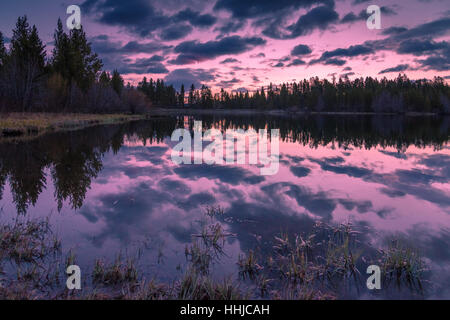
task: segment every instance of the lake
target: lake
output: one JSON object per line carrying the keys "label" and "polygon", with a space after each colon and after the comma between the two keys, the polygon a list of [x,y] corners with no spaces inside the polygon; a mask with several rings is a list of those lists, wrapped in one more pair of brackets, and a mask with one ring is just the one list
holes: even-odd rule
{"label": "lake", "polygon": [[[61,238],[63,252],[73,251],[82,270],[90,270],[95,259],[101,257],[111,261],[119,254],[137,257],[139,266],[148,277],[170,282],[179,275],[186,261],[185,247],[198,232],[198,224],[207,208],[220,206],[224,213],[219,219],[222,226],[231,236],[226,239],[223,257],[213,267],[215,277],[228,276],[237,277],[239,255],[254,250],[262,254],[272,248],[271,240],[284,232],[307,235],[317,222],[332,226],[350,222],[360,233],[358,242],[382,249],[393,239],[400,239],[420,252],[426,265],[426,290],[421,293],[399,288],[378,294],[365,290],[339,291],[338,298],[450,298],[450,170],[450,117],[356,116],[344,115],[283,117],[279,116],[221,116],[177,116],[49,134],[33,139],[0,141],[0,218],[2,222],[12,221],[17,215],[29,217],[49,217],[53,232]],[[192,129],[194,120],[202,121],[203,129],[280,129],[280,164],[277,174],[262,176],[257,165],[175,165],[171,158],[172,148],[178,143],[171,140],[172,132],[178,128]],[[367,263],[359,261],[358,269],[365,284]]]}

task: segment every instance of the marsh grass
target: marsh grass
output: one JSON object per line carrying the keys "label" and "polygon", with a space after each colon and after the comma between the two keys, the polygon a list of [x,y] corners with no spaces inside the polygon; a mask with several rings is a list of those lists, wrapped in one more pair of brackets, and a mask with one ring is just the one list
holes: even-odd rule
{"label": "marsh grass", "polygon": [[405,284],[410,288],[413,289],[423,290],[423,282],[424,272],[426,271],[426,267],[422,257],[419,251],[412,248],[405,243],[398,240],[391,240],[386,250],[380,250],[381,259],[380,260],[385,285],[388,285],[393,282],[399,287]]}
{"label": "marsh grass", "polygon": [[[245,280],[247,278],[252,279],[250,280],[255,280],[259,273],[263,268],[260,264],[259,266],[255,253],[251,249],[247,255],[239,255],[238,260],[239,273],[241,277]],[[264,283],[268,284],[267,283],[264,279],[260,279],[261,285],[261,287],[264,287]],[[262,291],[264,291],[263,288]]]}
{"label": "marsh grass", "polygon": [[[61,252],[61,243],[55,234],[51,231],[48,219],[38,220],[30,220],[20,217],[9,224],[4,224],[0,225],[0,270],[5,270],[0,273],[0,298],[7,299],[33,299],[39,297],[47,297],[48,291],[60,284],[60,274],[59,263]],[[6,263],[8,268],[4,268]],[[10,273],[13,269],[14,274]]]}
{"label": "marsh grass", "polygon": [[221,224],[215,219],[223,214],[223,210],[219,207],[207,207],[203,219],[199,221],[200,231],[198,234],[192,234],[192,239],[191,244],[187,245],[185,249],[185,254],[186,258],[189,263],[189,267],[204,275],[210,274],[209,273],[213,262],[220,262],[221,257],[225,256],[224,247],[226,239],[235,235],[226,232]]}
{"label": "marsh grass", "polygon": [[124,260],[120,254],[113,263],[109,264],[104,261],[99,259],[95,261],[94,268],[92,274],[92,279],[94,284],[113,285],[118,285],[126,283],[129,284],[136,284],[138,281],[138,273],[135,262],[133,259],[128,258]]}
{"label": "marsh grass", "polygon": [[58,254],[61,250],[61,243],[51,231],[48,219],[40,221],[34,220],[27,220],[22,222],[17,221],[11,225],[0,225],[0,258],[3,260],[13,260],[16,264],[27,263],[33,263],[38,264],[38,262],[49,256]]}
{"label": "marsh grass", "polygon": [[[180,277],[171,283],[161,283],[154,279],[148,281],[138,269],[137,262],[141,254],[134,259],[118,255],[112,263],[98,258],[93,265],[89,284],[80,292],[66,290],[61,275],[68,266],[77,263],[73,249],[61,258],[61,243],[51,231],[48,220],[32,220],[16,221],[10,225],[0,225],[0,299],[96,299],[167,300],[171,299],[204,300],[264,299],[305,300],[338,299],[346,290],[366,288],[358,267],[370,263],[381,265],[384,287],[394,283],[399,287],[405,286],[423,292],[425,263],[417,251],[399,241],[392,241],[386,249],[372,251],[376,253],[372,261],[366,261],[363,256],[363,249],[367,249],[361,242],[360,233],[349,223],[331,226],[318,222],[310,234],[281,233],[274,237],[269,249],[256,248],[238,256],[237,261],[238,275],[213,275],[213,266],[220,263],[225,254],[226,239],[236,236],[227,231],[216,219],[224,214],[221,208],[208,208],[199,224],[198,233],[193,234],[191,244],[185,247],[186,265],[177,268],[181,273]],[[2,270],[5,260],[14,263],[15,277]]]}
{"label": "marsh grass", "polygon": [[244,299],[245,295],[241,291],[238,285],[229,278],[226,278],[221,281],[216,281],[209,277],[199,274],[195,268],[189,268],[181,280],[176,286],[176,290],[177,294],[176,298],[182,300],[233,300]]}
{"label": "marsh grass", "polygon": [[241,277],[253,280],[255,286],[260,293],[260,297],[268,297],[274,299],[333,299],[343,292],[355,289],[358,290],[364,286],[358,266],[361,262],[362,250],[358,238],[359,232],[355,231],[351,223],[347,223],[334,226],[330,226],[323,223],[317,223],[311,233],[306,235],[282,233],[274,237],[271,252],[260,250],[258,255],[251,249],[246,256],[240,256],[238,262]]}

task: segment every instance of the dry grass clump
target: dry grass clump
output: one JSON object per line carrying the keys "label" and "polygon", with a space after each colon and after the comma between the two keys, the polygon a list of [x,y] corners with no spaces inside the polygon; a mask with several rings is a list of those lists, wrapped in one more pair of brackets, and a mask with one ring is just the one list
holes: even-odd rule
{"label": "dry grass clump", "polygon": [[126,261],[122,261],[120,254],[113,263],[109,265],[102,260],[96,260],[93,271],[92,276],[93,283],[97,284],[112,285],[125,284],[123,283],[133,284],[137,283],[138,279],[138,272],[135,263],[132,259],[126,259]]}
{"label": "dry grass clump", "polygon": [[380,250],[381,257],[379,260],[381,269],[382,269],[385,284],[388,285],[394,280],[398,287],[404,283],[409,287],[417,289],[421,291],[423,289],[423,285],[422,285],[424,273],[426,270],[425,264],[422,257],[418,251],[405,244],[398,240],[394,240],[389,243],[387,250]]}
{"label": "dry grass clump", "polygon": [[30,220],[23,222],[17,222],[12,225],[0,225],[0,260],[12,260],[18,264],[23,263],[36,263],[51,254],[56,254],[60,252],[61,248],[61,243],[51,232],[48,219],[40,221],[36,220]]}

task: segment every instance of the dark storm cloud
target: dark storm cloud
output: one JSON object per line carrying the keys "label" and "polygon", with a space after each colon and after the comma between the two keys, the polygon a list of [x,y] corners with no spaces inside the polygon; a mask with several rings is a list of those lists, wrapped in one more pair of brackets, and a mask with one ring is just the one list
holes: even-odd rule
{"label": "dark storm cloud", "polygon": [[124,146],[121,151],[127,152],[135,157],[139,161],[146,161],[150,162],[155,165],[159,165],[164,163],[163,155],[170,149],[166,147],[155,146],[142,148],[140,147],[130,147]]}
{"label": "dark storm cloud", "polygon": [[450,17],[446,17],[434,21],[422,24],[402,32],[400,32],[394,35],[394,39],[406,39],[422,37],[435,37],[442,36],[450,32]]}
{"label": "dark storm cloud", "polygon": [[430,40],[411,39],[402,42],[397,50],[397,53],[404,54],[422,55],[426,53],[443,49],[449,48],[449,45],[447,41],[437,42]]}
{"label": "dark storm cloud", "polygon": [[169,178],[165,178],[161,180],[160,180],[158,184],[159,186],[162,190],[167,191],[174,192],[182,194],[189,194],[191,191],[191,189],[187,184],[180,180],[174,180]]}
{"label": "dark storm cloud", "polygon": [[400,170],[400,169],[395,172],[400,182],[412,184],[430,184],[436,182],[444,183],[448,182],[448,179],[439,175],[436,175],[431,172],[426,171],[417,169],[407,170]]}
{"label": "dark storm cloud", "polygon": [[170,47],[157,42],[145,42],[130,41],[123,45],[119,42],[112,41],[107,35],[100,35],[90,39],[93,50],[101,55],[106,70],[110,70],[117,69],[120,73],[127,74],[129,73],[144,74],[150,73],[157,74],[169,73],[167,69],[163,63],[164,59],[161,55],[154,55],[149,58],[129,59],[126,56],[138,53],[142,53],[149,54],[168,50]]}
{"label": "dark storm cloud", "polygon": [[[399,54],[428,55],[426,58],[415,60],[424,70],[429,70],[444,71],[450,68],[450,47],[446,41],[437,42],[431,39],[434,37],[442,36],[450,32],[450,18],[442,18],[437,20],[425,23],[409,29],[402,27],[391,27],[382,33],[389,36],[384,39],[372,41],[367,41],[363,44],[353,45],[347,48],[339,48],[331,51],[327,51],[322,54],[320,58],[311,60],[309,65],[320,63],[327,65],[341,65],[345,64],[344,58],[350,58],[363,55],[373,54],[383,50],[393,51]],[[395,72],[400,72],[413,69],[406,64],[403,64],[382,70],[380,74]]]}
{"label": "dark storm cloud", "polygon": [[450,180],[450,156],[445,154],[433,154],[435,155],[430,155],[420,161],[419,163],[425,165],[430,169],[434,170],[438,174]]}
{"label": "dark storm cloud", "polygon": [[441,53],[435,54],[430,56],[425,59],[420,59],[416,61],[422,66],[424,70],[428,70],[443,71],[450,70],[450,50],[446,49]]}
{"label": "dark storm cloud", "polygon": [[215,24],[217,20],[217,18],[211,15],[207,14],[201,14],[197,12],[195,12],[190,9],[186,9],[179,12],[171,18],[176,22],[189,22],[192,26],[199,27],[209,27]]}
{"label": "dark storm cloud", "polygon": [[180,54],[174,59],[169,60],[168,63],[174,65],[182,65],[193,64],[198,62],[197,58],[195,55],[185,54]]}
{"label": "dark storm cloud", "polygon": [[171,47],[158,42],[153,42],[143,43],[135,41],[131,41],[127,43],[126,43],[123,47],[119,49],[119,53],[150,53],[158,51],[165,50],[170,48]]}
{"label": "dark storm cloud", "polygon": [[161,230],[183,229],[179,219],[172,220],[174,215],[167,215],[167,220],[153,216],[157,209],[159,213],[164,206],[172,205],[177,208],[183,210],[191,210],[206,205],[211,205],[215,203],[215,199],[212,194],[205,192],[190,194],[190,188],[181,181],[165,178],[155,187],[150,184],[145,182],[130,186],[127,186],[126,190],[116,193],[110,193],[96,197],[95,203],[85,205],[80,212],[89,221],[94,223],[100,221],[103,225],[101,231],[95,235],[95,245],[100,245],[107,239],[115,238],[124,243],[128,243],[136,236],[148,235],[152,223],[156,220],[160,225]]}
{"label": "dark storm cloud", "polygon": [[331,24],[335,23],[339,20],[339,16],[332,6],[323,5],[325,6],[315,7],[299,18],[296,23],[293,24],[284,29],[280,28],[279,26],[281,18],[273,20],[268,27],[263,30],[263,34],[268,37],[276,39],[291,39],[310,34],[315,30],[326,30]]}
{"label": "dark storm cloud", "polygon": [[[348,23],[353,23],[359,21],[366,21],[369,17],[370,16],[365,9],[360,11],[358,15],[354,14],[356,13],[351,12],[345,15],[344,16],[339,22],[343,24]],[[381,6],[380,9],[381,13],[386,16],[390,16],[397,15],[397,13],[393,8],[386,6]]]}
{"label": "dark storm cloud", "polygon": [[291,165],[290,170],[295,176],[300,178],[308,176],[311,171],[311,169],[304,167],[296,166],[292,166]]}
{"label": "dark storm cloud", "polygon": [[349,165],[339,165],[337,166],[324,163],[319,160],[317,161],[320,165],[322,170],[327,171],[333,172],[337,174],[344,174],[348,176],[353,177],[359,178],[370,175],[373,172],[370,170],[362,167],[358,167]]}
{"label": "dark storm cloud", "polygon": [[382,32],[383,35],[393,35],[401,33],[407,31],[408,29],[404,27],[391,27],[384,29]]}
{"label": "dark storm cloud", "polygon": [[130,41],[123,45],[119,42],[112,41],[109,36],[105,35],[100,35],[89,39],[95,52],[102,54],[110,55],[117,54],[121,54],[148,53],[152,53],[171,48],[171,47],[158,42],[146,42]]}
{"label": "dark storm cloud", "polygon": [[240,61],[234,58],[228,58],[220,62],[221,64],[236,63],[240,63]]}
{"label": "dark storm cloud", "polygon": [[254,18],[275,14],[289,10],[303,8],[308,8],[317,4],[325,4],[331,7],[334,7],[334,0],[305,0],[301,1],[283,0],[274,1],[270,0],[218,0],[214,8],[216,10],[225,10],[231,13],[233,17],[243,19]]}
{"label": "dark storm cloud", "polygon": [[242,29],[245,25],[246,24],[245,21],[240,20],[238,21],[228,21],[224,24],[216,28],[215,31],[221,32],[219,37],[222,37],[228,35],[228,34],[236,32]]}
{"label": "dark storm cloud", "polygon": [[172,25],[168,27],[161,31],[160,36],[161,39],[165,41],[171,41],[175,40],[182,39],[192,32],[193,28],[190,25],[184,24],[180,25]]}
{"label": "dark storm cloud", "polygon": [[309,63],[311,65],[321,63],[325,65],[331,65],[342,66],[347,62],[342,58],[352,58],[358,56],[372,54],[376,52],[371,46],[365,45],[357,45],[351,46],[347,48],[340,48],[330,51],[326,51],[322,54],[320,58],[311,60]]}
{"label": "dark storm cloud", "polygon": [[197,180],[201,178],[206,178],[210,180],[220,179],[221,181],[232,185],[247,184],[253,185],[254,184],[258,184],[264,181],[266,179],[262,176],[258,176],[254,175],[249,171],[243,169],[239,167],[230,167],[211,165],[199,165],[195,166],[183,165],[185,166],[180,166],[174,169],[174,171],[179,177],[191,180]]}
{"label": "dark storm cloud", "polygon": [[[445,17],[419,25],[409,29],[403,28],[391,29],[390,36],[383,40],[370,42],[366,42],[377,50],[393,50],[400,54],[429,55],[425,59],[415,60],[423,70],[429,70],[444,71],[450,69],[450,49],[447,41],[437,42],[432,39],[446,35],[450,32],[450,17]],[[379,73],[405,71],[410,68],[405,64],[394,67],[383,70]]]}
{"label": "dark storm cloud", "polygon": [[197,88],[201,87],[201,84],[214,81],[216,77],[213,70],[197,69],[183,68],[185,69],[177,69],[170,72],[164,79],[167,84],[173,85],[175,89],[179,90],[182,84],[184,84],[186,88],[192,84]]}
{"label": "dark storm cloud", "polygon": [[186,199],[182,199],[184,200],[177,202],[177,206],[185,210],[190,210],[195,209],[201,206],[211,205],[215,204],[216,201],[213,195],[207,192],[203,192],[201,193],[193,194]]}
{"label": "dark storm cloud", "polygon": [[266,56],[262,51],[261,53],[255,54],[250,56],[250,58],[265,58]]}
{"label": "dark storm cloud", "polygon": [[383,74],[395,72],[401,72],[405,71],[409,69],[409,65],[405,64],[401,64],[394,67],[388,68],[380,71],[379,74]]}
{"label": "dark storm cloud", "polygon": [[[410,195],[419,199],[428,201],[444,208],[450,206],[450,200],[445,192],[433,186],[434,183],[444,183],[448,181],[449,173],[446,167],[441,168],[439,164],[426,170],[421,170],[417,169],[407,170],[400,169],[388,174],[380,174],[376,173],[372,170],[366,168],[343,164],[337,157],[334,165],[332,159],[318,159],[310,158],[309,161],[319,164],[322,170],[336,173],[346,175],[353,178],[359,178],[364,181],[384,185],[384,193],[391,197],[398,197],[406,195]],[[434,158],[429,158],[422,159],[423,163],[436,164],[436,162],[444,158],[437,156]],[[445,166],[446,162],[441,165]]]}
{"label": "dark storm cloud", "polygon": [[257,46],[265,45],[266,40],[258,37],[251,37],[229,36],[216,41],[210,41],[203,43],[196,41],[187,41],[181,43],[174,48],[174,52],[180,55],[175,59],[169,62],[177,65],[194,63],[216,58],[223,55],[238,54],[248,51]]}
{"label": "dark storm cloud", "polygon": [[346,48],[339,48],[331,51],[327,51],[323,53],[318,61],[325,61],[331,58],[347,58],[354,57],[362,55],[366,55],[371,54],[375,52],[371,47],[364,45],[356,45]]}
{"label": "dark storm cloud", "polygon": [[328,65],[343,66],[345,63],[346,65],[346,61],[342,59],[334,58],[332,58],[327,60],[322,64]]}
{"label": "dark storm cloud", "polygon": [[391,189],[387,188],[380,188],[379,191],[384,194],[391,198],[396,198],[403,197],[407,194],[406,193],[400,190]]}
{"label": "dark storm cloud", "polygon": [[299,45],[298,45],[292,49],[291,54],[292,56],[296,56],[307,55],[311,53],[312,53],[312,51],[310,47],[306,45],[301,44]]}
{"label": "dark storm cloud", "polygon": [[321,6],[313,9],[304,15],[299,18],[297,22],[289,27],[288,28],[292,33],[289,37],[296,37],[306,35],[310,33],[316,29],[324,30],[332,23],[336,22],[339,16],[336,11],[332,8],[328,6]]}
{"label": "dark storm cloud", "polygon": [[155,74],[164,74],[169,72],[167,68],[159,61],[155,61],[155,57],[159,58],[161,56],[154,56],[150,58],[146,58],[138,59],[134,62],[118,67],[118,71],[125,74],[129,73],[144,74],[150,73]]}
{"label": "dark storm cloud", "polygon": [[[126,2],[115,0],[87,0],[82,5],[84,10],[98,21],[105,24],[123,27],[130,32],[141,36],[154,35],[165,41],[174,41],[186,38],[196,28],[205,28],[218,33],[215,40],[205,42],[195,41],[185,41],[178,44],[174,50],[177,55],[166,62],[172,65],[184,65],[198,63],[225,55],[237,55],[253,49],[257,46],[266,44],[266,40],[260,37],[227,36],[228,34],[241,31],[248,23],[261,34],[274,39],[291,39],[306,35],[318,30],[325,30],[339,23],[349,23],[367,19],[367,14],[365,10],[355,13],[351,12],[340,18],[333,0],[312,0],[302,1],[282,0],[277,2],[262,0],[218,0],[214,7],[214,11],[225,11],[231,13],[232,18],[226,20],[217,18],[212,14],[194,8],[206,8],[198,1],[194,7],[189,3],[165,5],[161,3],[142,0],[130,0]],[[349,62],[348,58],[359,57],[383,51],[391,51],[401,54],[409,54],[421,57],[408,63],[413,65],[405,69],[403,64],[382,70],[379,74],[411,70],[427,70],[444,71],[450,69],[450,51],[447,41],[434,40],[449,33],[450,27],[450,17],[446,16],[432,21],[408,28],[401,26],[392,26],[380,32],[387,38],[327,51],[320,57],[306,63],[300,56],[312,53],[311,47],[299,45],[291,51],[292,61],[278,61],[269,65],[275,68],[318,64],[337,66],[342,66]],[[167,68],[162,62],[149,66],[147,70],[137,72],[131,64],[128,68],[125,64],[134,62],[121,61],[119,54],[146,53],[156,53],[164,50],[166,55],[171,47],[159,42],[144,43],[133,41],[123,45],[99,38],[94,42],[94,49],[105,56],[106,67],[117,65],[121,66],[122,70],[143,74],[150,70],[154,73],[167,73]],[[383,15],[396,15],[397,6],[381,6]],[[295,14],[299,15],[297,21],[292,23]]]}
{"label": "dark storm cloud", "polygon": [[261,236],[261,238],[273,240],[275,236],[279,236],[281,231],[293,234],[306,234],[311,230],[316,222],[313,218],[307,215],[294,212],[288,208],[279,209],[266,206],[264,203],[248,203],[244,201],[234,201],[224,215],[223,218],[227,223],[230,232],[236,234],[242,251],[247,251],[256,247],[269,246],[264,250],[273,250],[271,241],[264,241],[261,243],[257,241],[255,235]]}
{"label": "dark storm cloud", "polygon": [[[147,36],[157,30],[166,30],[161,34],[164,40],[172,40],[179,39],[187,34],[186,29],[192,28],[191,26],[200,28],[209,27],[215,24],[217,19],[213,16],[208,14],[201,14],[188,8],[180,11],[172,15],[166,14],[161,10],[157,9],[151,2],[144,0],[129,0],[125,1],[119,0],[87,0],[81,6],[85,12],[96,17],[97,21],[109,25],[123,27],[130,32],[143,37]],[[166,29],[177,23],[183,23],[191,25],[183,30],[185,31],[179,31],[175,37],[175,30],[168,30]]]}
{"label": "dark storm cloud", "polygon": [[285,195],[295,200],[299,206],[303,207],[313,214],[322,218],[327,221],[332,221],[332,214],[336,207],[336,201],[333,199],[326,193],[322,191],[315,193],[308,188],[285,182],[286,183],[276,183],[262,187],[261,190],[266,193],[280,208],[280,203],[282,200],[278,198]]}
{"label": "dark storm cloud", "polygon": [[295,66],[305,65],[306,63],[306,62],[300,59],[293,59],[288,65],[288,67]]}
{"label": "dark storm cloud", "polygon": [[433,21],[418,25],[409,29],[401,27],[394,27],[387,29],[384,33],[390,36],[380,41],[374,41],[372,42],[368,41],[368,43],[378,44],[381,46],[385,46],[394,44],[396,48],[400,42],[407,40],[416,39],[428,40],[442,36],[450,33],[450,17],[446,18],[441,18]]}
{"label": "dark storm cloud", "polygon": [[84,12],[94,15],[99,22],[109,25],[125,27],[130,32],[135,33],[141,36],[145,36],[154,31],[160,28],[167,27],[170,23],[170,18],[160,13],[156,12],[155,9],[150,2],[143,0],[130,0],[126,1],[118,0],[86,0],[81,6]]}
{"label": "dark storm cloud", "polygon": [[316,159],[312,158],[308,159],[312,162],[319,164],[322,170],[332,172],[338,174],[344,174],[351,177],[355,177],[359,178],[368,176],[373,172],[370,170],[362,167],[358,167],[350,165],[344,165],[345,159],[341,157],[336,157],[332,158]]}
{"label": "dark storm cloud", "polygon": [[340,77],[343,78],[347,78],[356,74],[355,72],[346,72],[348,73],[344,73],[340,74]]}
{"label": "dark storm cloud", "polygon": [[394,152],[383,150],[379,150],[377,151],[388,156],[394,157],[394,158],[406,160],[408,158],[406,154],[404,153],[398,152]]}
{"label": "dark storm cloud", "polygon": [[373,203],[370,201],[357,201],[349,199],[339,199],[338,201],[346,210],[351,211],[355,209],[356,208],[358,212],[359,213],[364,214],[362,213],[366,213],[369,211],[373,208]]}
{"label": "dark storm cloud", "polygon": [[79,212],[91,222],[101,221],[104,225],[103,229],[95,238],[96,244],[101,245],[107,238],[115,238],[125,243],[129,242],[136,230],[136,229],[149,227],[143,223],[151,216],[156,208],[164,204],[172,203],[174,198],[169,192],[163,192],[153,189],[145,183],[134,186],[123,192],[118,194],[109,194],[100,196],[96,199],[100,206],[92,205],[87,205]]}
{"label": "dark storm cloud", "polygon": [[236,79],[237,78],[233,78],[229,80],[223,80],[215,84],[222,88],[227,89],[232,88],[234,85],[242,83],[242,80]]}

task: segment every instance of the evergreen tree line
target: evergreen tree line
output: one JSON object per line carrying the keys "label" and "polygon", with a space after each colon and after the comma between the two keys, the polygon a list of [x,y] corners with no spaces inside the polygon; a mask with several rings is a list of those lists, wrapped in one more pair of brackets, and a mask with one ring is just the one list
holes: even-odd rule
{"label": "evergreen tree line", "polygon": [[54,35],[54,48],[50,57],[47,57],[45,46],[40,38],[36,27],[28,24],[27,16],[18,17],[8,50],[6,49],[3,36],[0,31],[0,112],[90,112],[99,113],[122,112],[131,113],[144,112],[149,104],[148,100],[142,92],[124,84],[124,80],[116,70],[111,74],[102,70],[103,65],[101,59],[94,53],[83,29],[74,29],[67,33],[63,30],[63,24],[59,18]]}
{"label": "evergreen tree line", "polygon": [[263,87],[252,93],[248,92],[228,92],[223,89],[218,93],[212,94],[211,89],[203,85],[199,90],[192,84],[189,91],[185,93],[184,85],[181,86],[180,92],[176,92],[172,86],[165,86],[164,81],[144,78],[138,87],[155,105],[200,108],[235,108],[268,109],[282,109],[323,112],[367,112],[384,113],[427,112],[450,113],[450,88],[445,82],[443,78],[437,77],[432,80],[409,80],[406,75],[400,75],[395,79],[357,78],[353,81],[346,78],[334,79],[330,81],[317,78],[275,86],[271,84],[267,87]]}

